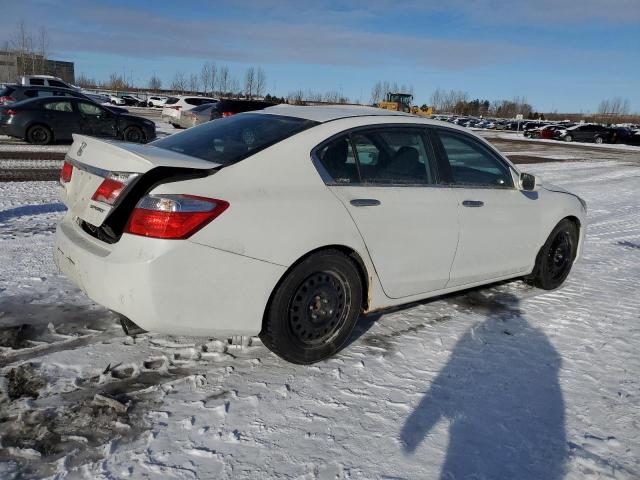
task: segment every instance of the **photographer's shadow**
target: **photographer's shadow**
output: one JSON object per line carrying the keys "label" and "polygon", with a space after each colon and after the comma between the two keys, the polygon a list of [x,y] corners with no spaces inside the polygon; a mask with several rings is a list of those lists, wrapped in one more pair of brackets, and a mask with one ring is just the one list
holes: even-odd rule
{"label": "photographer's shadow", "polygon": [[420,445],[439,421],[444,418],[449,422],[449,444],[441,474],[441,479],[481,479],[556,480],[564,476],[567,453],[564,420],[564,404],[558,377],[561,358],[543,332],[528,324],[519,308],[519,300],[511,294],[502,294],[489,298],[480,291],[473,291],[463,296],[451,298],[457,303],[469,302],[475,311],[484,309],[488,314],[485,321],[470,328],[456,344],[448,362],[431,384],[423,399],[407,419],[401,430],[400,437],[406,455],[416,455]]}

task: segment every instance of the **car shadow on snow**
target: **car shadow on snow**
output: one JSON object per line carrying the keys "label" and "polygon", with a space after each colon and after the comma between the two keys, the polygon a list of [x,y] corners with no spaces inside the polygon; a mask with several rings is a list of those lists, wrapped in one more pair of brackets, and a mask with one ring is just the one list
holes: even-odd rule
{"label": "car shadow on snow", "polygon": [[424,397],[406,420],[400,431],[400,438],[406,455],[418,455],[420,444],[428,441],[429,434],[442,419],[448,422],[449,443],[440,478],[542,479],[551,480],[563,478],[568,454],[565,430],[564,403],[558,376],[562,359],[542,331],[529,324],[519,306],[519,299],[510,293],[500,293],[489,296],[486,291],[473,290],[461,296],[448,297],[448,301],[486,315],[485,320],[470,327],[455,345],[447,363],[429,385]]}

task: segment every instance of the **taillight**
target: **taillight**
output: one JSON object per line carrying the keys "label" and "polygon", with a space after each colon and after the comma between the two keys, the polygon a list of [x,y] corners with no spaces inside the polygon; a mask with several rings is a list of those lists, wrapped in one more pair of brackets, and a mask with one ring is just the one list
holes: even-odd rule
{"label": "taillight", "polygon": [[122,192],[133,178],[137,177],[139,174],[124,172],[109,172],[98,188],[94,193],[92,197],[92,200],[111,205],[113,205]]}
{"label": "taillight", "polygon": [[222,117],[229,117],[233,115],[234,115],[234,113],[229,111],[227,111],[222,113]]}
{"label": "taillight", "polygon": [[181,106],[169,106],[168,108],[178,110],[182,109],[181,108]]}
{"label": "taillight", "polygon": [[69,183],[71,180],[73,172],[73,165],[65,161],[62,168],[60,176],[60,182],[64,184],[65,183]]}
{"label": "taillight", "polygon": [[186,239],[202,228],[226,210],[229,206],[228,202],[216,199],[187,195],[148,195],[142,198],[133,211],[123,232],[147,237],[165,239]]}
{"label": "taillight", "polygon": [[5,113],[10,116],[13,116],[17,114],[17,110],[11,109],[7,109],[9,110],[5,110]]}
{"label": "taillight", "polygon": [[15,100],[13,97],[9,96],[0,96],[0,103],[15,102]]}

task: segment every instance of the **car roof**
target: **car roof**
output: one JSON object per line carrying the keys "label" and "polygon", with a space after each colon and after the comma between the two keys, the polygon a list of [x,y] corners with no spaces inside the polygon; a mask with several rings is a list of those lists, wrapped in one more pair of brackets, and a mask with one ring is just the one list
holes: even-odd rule
{"label": "car roof", "polygon": [[393,116],[416,117],[407,113],[366,106],[352,105],[303,106],[280,104],[263,110],[252,112],[258,114],[268,114],[295,117],[323,123],[343,118],[366,116]]}

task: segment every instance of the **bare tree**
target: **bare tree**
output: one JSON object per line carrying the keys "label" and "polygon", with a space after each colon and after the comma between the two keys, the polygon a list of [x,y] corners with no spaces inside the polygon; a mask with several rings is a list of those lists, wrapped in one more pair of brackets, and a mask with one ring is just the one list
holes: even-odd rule
{"label": "bare tree", "polygon": [[[203,89],[204,94],[206,95],[209,90],[210,82],[210,64],[209,62],[205,62],[202,67],[200,75],[201,82]],[[213,88],[210,89],[213,90]]]}
{"label": "bare tree", "polygon": [[383,86],[382,82],[378,81],[379,82],[376,82],[372,88],[371,92],[370,101],[371,104],[377,104],[384,99],[385,92],[383,92]]}
{"label": "bare tree", "polygon": [[192,92],[198,92],[199,88],[199,78],[197,74],[192,73],[189,78],[189,90]]}
{"label": "bare tree", "polygon": [[103,87],[108,89],[115,90],[126,90],[130,88],[130,86],[125,78],[121,74],[115,73],[111,73],[108,81],[103,83]]}
{"label": "bare tree", "polygon": [[93,88],[97,87],[98,84],[94,78],[92,78],[88,77],[84,72],[82,73],[81,73],[79,77],[77,77],[75,81],[78,86],[85,88]]}
{"label": "bare tree", "polygon": [[245,75],[244,92],[250,99],[253,95],[255,87],[256,75],[256,71],[255,67],[249,67],[246,71]]}
{"label": "bare tree", "polygon": [[229,91],[229,80],[230,82],[229,74],[229,70],[228,66],[221,66],[218,76],[218,89],[221,95],[223,95]]}
{"label": "bare tree", "polygon": [[297,91],[289,93],[287,97],[287,102],[291,104],[298,105],[300,105],[304,103],[305,93],[301,90],[297,90]]}
{"label": "bare tree", "polygon": [[261,67],[258,67],[256,71],[255,82],[255,92],[256,96],[261,97],[263,96],[266,88],[266,75],[264,71]]}
{"label": "bare tree", "polygon": [[183,93],[186,89],[187,83],[184,73],[181,71],[175,73],[175,75],[173,80],[171,84],[171,90]]}
{"label": "bare tree", "polygon": [[211,88],[212,93],[216,92],[215,91],[217,80],[217,67],[215,63],[211,62],[210,64],[209,71],[209,84]]}
{"label": "bare tree", "polygon": [[160,78],[154,73],[150,79],[148,84],[148,88],[153,91],[156,92],[160,89],[162,84]]}

